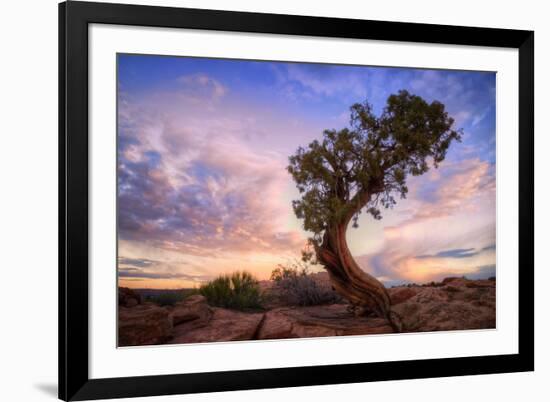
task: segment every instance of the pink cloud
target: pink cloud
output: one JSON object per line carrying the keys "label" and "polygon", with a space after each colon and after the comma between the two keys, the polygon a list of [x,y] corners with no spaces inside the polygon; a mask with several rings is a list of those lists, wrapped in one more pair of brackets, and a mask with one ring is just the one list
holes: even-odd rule
{"label": "pink cloud", "polygon": [[[172,113],[156,113],[154,108],[143,118],[143,109],[123,106],[120,118],[122,136],[128,137],[119,151],[119,218],[120,237],[128,240],[151,243],[161,248],[198,256],[212,256],[219,252],[276,252],[293,250],[297,253],[305,243],[304,233],[287,228],[287,221],[291,210],[284,195],[289,183],[289,177],[285,170],[286,158],[274,152],[253,150],[243,138],[227,134],[224,130],[218,129],[220,122],[202,115],[202,126],[197,115],[188,126]],[[211,84],[207,78],[201,76],[191,78],[201,84]],[[141,116],[135,114],[138,109]]]}
{"label": "pink cloud", "polygon": [[475,276],[479,269],[495,264],[494,246],[495,242],[495,178],[493,168],[489,163],[476,159],[454,163],[443,164],[439,171],[433,170],[422,180],[416,179],[411,182],[411,194],[404,206],[399,223],[383,229],[384,242],[379,252],[357,257],[360,264],[365,270],[387,280],[423,282],[454,275],[466,275]]}

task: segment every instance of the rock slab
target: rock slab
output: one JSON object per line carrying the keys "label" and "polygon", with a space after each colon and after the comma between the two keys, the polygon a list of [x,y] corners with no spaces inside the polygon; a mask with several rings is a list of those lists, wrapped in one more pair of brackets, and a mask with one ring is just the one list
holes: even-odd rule
{"label": "rock slab", "polygon": [[203,326],[197,328],[193,321],[181,324],[175,327],[174,336],[170,343],[174,344],[208,342],[219,342],[245,340],[249,340],[254,339],[257,330],[263,318],[264,313],[247,313],[220,308],[212,308],[212,315],[209,321]]}
{"label": "rock slab", "polygon": [[495,281],[485,280],[469,280],[461,278],[448,278],[436,287],[419,287],[413,288],[416,294],[402,303],[393,306],[393,310],[401,317],[404,327],[404,332],[415,332],[496,328],[496,310]]}
{"label": "rock slab", "polygon": [[188,322],[193,321],[195,326],[200,326],[203,324],[207,324],[211,318],[213,313],[211,308],[208,305],[205,297],[201,295],[193,295],[180,302],[175,304],[175,305],[171,312],[172,320],[174,326]]}
{"label": "rock slab", "polygon": [[162,344],[169,340],[172,336],[173,327],[171,318],[168,311],[164,308],[152,305],[138,305],[130,308],[119,306],[118,329],[118,346],[132,346]]}
{"label": "rock slab", "polygon": [[355,317],[353,313],[349,311],[346,304],[335,304],[322,306],[277,308],[266,313],[265,318],[257,334],[257,339],[274,339],[319,337],[349,335],[358,335],[392,333],[392,328],[385,319],[368,317]]}
{"label": "rock slab", "polygon": [[142,303],[142,299],[140,295],[130,288],[120,287],[118,289],[118,305],[126,307],[133,307],[137,305]]}

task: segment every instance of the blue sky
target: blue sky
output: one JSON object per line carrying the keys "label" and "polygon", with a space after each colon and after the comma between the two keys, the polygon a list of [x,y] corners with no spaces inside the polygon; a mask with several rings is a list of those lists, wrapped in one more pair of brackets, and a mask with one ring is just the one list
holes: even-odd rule
{"label": "blue sky", "polygon": [[[368,100],[377,115],[381,112],[389,95],[403,88],[430,101],[441,101],[455,121],[455,128],[464,129],[463,141],[452,145],[444,162],[439,169],[409,180],[410,196],[376,222],[362,215],[359,229],[347,231],[350,247],[362,267],[389,284],[436,279],[444,276],[465,274],[474,277],[494,273],[495,217],[495,73],[434,70],[133,55],[118,55],[119,144],[119,268],[126,285],[136,287],[176,287],[193,285],[219,274],[237,269],[248,269],[265,279],[276,265],[296,257],[308,235],[293,214],[290,202],[299,195],[285,169],[290,155],[298,148],[321,136],[323,129],[347,127],[350,104]],[[128,264],[142,260],[148,264]],[[434,235],[434,229],[447,232]]]}

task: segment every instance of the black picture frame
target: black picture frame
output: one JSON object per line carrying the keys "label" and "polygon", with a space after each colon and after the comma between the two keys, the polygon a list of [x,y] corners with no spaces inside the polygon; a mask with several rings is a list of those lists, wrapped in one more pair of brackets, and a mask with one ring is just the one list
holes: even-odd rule
{"label": "black picture frame", "polygon": [[[534,370],[534,32],[517,30],[374,21],[252,13],[70,1],[59,5],[59,398],[65,400],[81,400],[284,387],[451,376],[528,371]],[[519,342],[517,354],[305,367],[96,379],[89,379],[88,320],[88,228],[88,25],[92,23],[157,27],[188,28],[206,30],[312,36],[513,48],[519,51],[519,209]]]}

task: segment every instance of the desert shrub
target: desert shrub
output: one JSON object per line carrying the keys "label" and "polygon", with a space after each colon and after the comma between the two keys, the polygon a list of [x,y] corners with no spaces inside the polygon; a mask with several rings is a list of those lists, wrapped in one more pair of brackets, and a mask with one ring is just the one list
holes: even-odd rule
{"label": "desert shrub", "polygon": [[314,279],[310,274],[308,264],[300,261],[296,261],[285,265],[280,265],[272,271],[271,278],[275,283],[276,288],[279,290],[280,298],[286,303],[290,305],[308,306],[335,303],[342,300],[340,296],[334,291],[329,283],[322,283]]}
{"label": "desert shrub", "polygon": [[261,308],[261,295],[258,281],[249,273],[245,271],[241,272],[235,272],[230,275],[222,275],[203,285],[199,289],[199,293],[207,298],[209,305],[240,310]]}

